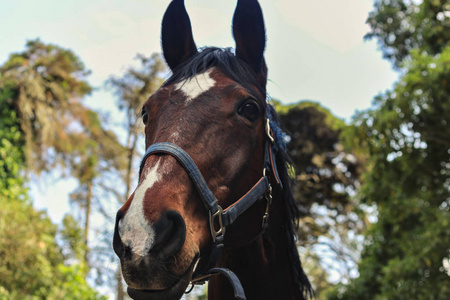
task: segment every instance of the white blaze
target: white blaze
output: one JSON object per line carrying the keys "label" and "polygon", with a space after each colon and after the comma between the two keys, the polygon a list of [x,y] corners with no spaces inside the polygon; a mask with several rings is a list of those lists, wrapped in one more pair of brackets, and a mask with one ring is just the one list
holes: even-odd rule
{"label": "white blaze", "polygon": [[186,104],[187,104],[204,92],[208,91],[208,90],[214,86],[216,82],[210,75],[211,69],[205,72],[197,75],[182,82],[175,84],[175,88],[182,91],[186,97]]}
{"label": "white blaze", "polygon": [[132,201],[129,208],[124,217],[119,223],[119,234],[124,245],[130,247],[134,253],[140,256],[145,256],[150,250],[154,242],[155,234],[152,224],[147,221],[144,214],[144,208],[143,204],[146,191],[161,179],[161,175],[158,171],[160,160],[148,172],[145,178],[136,190]]}

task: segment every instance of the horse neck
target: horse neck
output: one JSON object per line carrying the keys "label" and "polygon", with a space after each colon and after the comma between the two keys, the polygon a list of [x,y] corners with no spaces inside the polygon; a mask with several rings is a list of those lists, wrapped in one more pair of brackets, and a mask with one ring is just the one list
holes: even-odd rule
{"label": "horse neck", "polygon": [[[219,265],[230,269],[237,275],[241,282],[248,300],[249,299],[304,299],[299,288],[295,283],[293,273],[293,263],[290,258],[289,251],[292,251],[291,246],[288,240],[289,236],[286,232],[286,214],[284,204],[280,193],[274,193],[273,203],[270,212],[269,225],[264,234],[248,244],[244,246],[224,250]],[[231,287],[228,281],[222,276],[217,276],[209,282],[208,299],[212,300],[225,299],[234,299]]]}

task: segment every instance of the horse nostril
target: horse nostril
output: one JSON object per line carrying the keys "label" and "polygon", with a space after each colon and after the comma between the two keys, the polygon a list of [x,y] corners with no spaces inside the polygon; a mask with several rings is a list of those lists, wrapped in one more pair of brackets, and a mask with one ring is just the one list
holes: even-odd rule
{"label": "horse nostril", "polygon": [[155,241],[153,246],[151,252],[162,259],[168,258],[178,252],[184,244],[186,235],[186,228],[185,223],[181,215],[175,211],[171,210],[163,213],[159,219],[154,226],[155,232]]}
{"label": "horse nostril", "polygon": [[119,210],[116,216],[115,227],[114,231],[113,244],[113,248],[118,257],[122,257],[124,253],[124,246],[120,237],[119,232],[119,223],[122,218],[124,214],[121,210]]}

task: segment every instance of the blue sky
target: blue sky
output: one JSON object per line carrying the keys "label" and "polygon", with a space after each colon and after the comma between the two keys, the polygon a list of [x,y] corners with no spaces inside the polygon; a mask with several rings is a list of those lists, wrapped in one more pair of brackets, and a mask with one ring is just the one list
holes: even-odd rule
{"label": "blue sky", "polygon": [[[396,76],[388,62],[382,59],[375,42],[363,42],[363,36],[368,29],[365,20],[372,7],[372,0],[260,0],[266,23],[268,39],[266,53],[270,81],[268,86],[269,94],[287,103],[303,99],[317,100],[340,117],[349,118],[355,110],[368,108],[374,95],[390,87]],[[22,50],[27,39],[41,38],[44,42],[53,43],[73,50],[92,72],[90,83],[100,87],[110,74],[119,74],[130,63],[137,52],[149,54],[160,50],[159,40],[160,22],[169,0],[67,0],[63,1],[45,0],[3,0],[0,15],[0,62],[5,62],[9,53]],[[235,2],[220,0],[186,0],[186,5],[191,18],[197,45],[234,46],[230,28]],[[98,99],[95,94],[89,102],[107,102],[107,106],[115,104],[109,99]]]}
{"label": "blue sky", "polygon": [[[303,99],[314,100],[329,108],[335,115],[348,120],[356,110],[368,109],[375,94],[390,88],[398,76],[392,69],[390,63],[382,59],[375,41],[363,42],[363,36],[368,30],[365,20],[372,7],[372,0],[260,0],[265,18],[268,41],[265,55],[269,71],[268,93],[286,104]],[[103,89],[104,81],[111,75],[120,75],[131,63],[138,52],[146,55],[160,51],[160,21],[170,0],[2,0],[0,15],[0,64],[7,60],[9,53],[23,51],[26,40],[39,38],[46,43],[53,43],[63,47],[72,49],[92,72],[89,81],[98,88],[85,102],[90,106],[116,116],[115,99],[111,93]],[[226,0],[185,0],[191,19],[197,46],[213,45],[226,47],[235,45],[231,34],[231,22],[235,1]],[[36,207],[46,208],[54,221],[58,222],[68,209],[66,192],[70,192],[76,185],[72,182],[48,178],[39,188],[33,187]]]}

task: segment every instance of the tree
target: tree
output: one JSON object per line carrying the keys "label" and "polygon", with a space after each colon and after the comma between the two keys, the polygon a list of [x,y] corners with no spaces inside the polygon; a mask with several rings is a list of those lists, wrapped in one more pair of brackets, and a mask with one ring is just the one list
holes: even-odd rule
{"label": "tree", "polygon": [[83,98],[93,90],[85,79],[89,73],[79,58],[71,51],[52,44],[44,44],[38,39],[27,43],[25,51],[12,54],[9,59],[0,69],[5,87],[8,87],[8,96],[5,100],[18,117],[20,133],[23,139],[24,155],[27,173],[39,174],[57,169],[76,178],[80,185],[71,194],[71,200],[82,213],[78,220],[84,223],[84,259],[80,262],[86,278],[89,268],[89,254],[88,237],[90,230],[90,217],[94,208],[104,212],[104,193],[114,192],[117,188],[109,186],[104,179],[115,170],[125,170],[125,151],[112,131],[105,129],[98,114],[85,106],[82,102]]}
{"label": "tree", "polygon": [[[369,156],[367,172],[363,176],[364,183],[360,191],[363,202],[377,205],[378,219],[369,230],[366,237],[365,247],[359,267],[360,276],[349,285],[340,287],[330,298],[351,299],[361,299],[369,295],[376,299],[448,299],[450,295],[450,225],[450,189],[448,180],[450,172],[450,126],[450,83],[450,49],[447,36],[450,30],[441,30],[449,27],[449,3],[442,1],[425,1],[419,4],[411,3],[407,5],[401,1],[381,1],[376,3],[375,11],[368,17],[373,31],[383,44],[389,35],[405,28],[409,24],[416,33],[383,47],[384,54],[402,68],[403,74],[392,90],[374,98],[374,107],[355,116],[352,134],[356,141],[353,146],[367,152]],[[390,6],[402,4],[402,11],[409,11],[409,17],[395,26],[385,29],[383,22],[394,24],[385,18]],[[428,24],[436,24],[435,30]]]}
{"label": "tree", "polygon": [[24,159],[24,154],[21,148],[16,146],[23,143],[23,138],[21,134],[19,120],[16,112],[13,108],[12,102],[9,100],[13,92],[4,81],[0,72],[0,199],[15,198],[21,199],[25,198],[26,193],[26,189],[23,188],[24,182],[24,177],[21,171],[23,169]]}
{"label": "tree", "polygon": [[[378,220],[368,233],[365,250],[359,267],[360,276],[349,288],[346,295],[350,298],[369,294],[392,299],[403,297],[419,299],[446,299],[450,296],[449,281],[449,270],[445,263],[450,258],[450,210],[448,178],[449,172],[449,130],[448,125],[450,113],[450,89],[446,81],[450,74],[450,48],[446,48],[438,58],[413,53],[405,75],[395,87],[393,91],[375,98],[375,103],[379,108],[361,114],[355,118],[359,136],[370,153],[370,169],[364,177],[365,183],[361,191],[367,203],[375,203],[378,208]],[[365,141],[365,135],[370,137]]]}
{"label": "tree", "polygon": [[314,102],[303,101],[289,105],[285,105],[275,102],[275,106],[280,116],[281,124],[287,133],[287,149],[297,173],[295,178],[294,195],[301,212],[301,225],[298,229],[298,242],[300,247],[305,248],[303,260],[309,262],[304,266],[312,269],[307,271],[315,288],[317,298],[322,299],[321,293],[330,282],[328,281],[330,268],[340,273],[341,278],[349,280],[351,276],[351,270],[356,264],[358,257],[359,249],[355,239],[365,228],[364,210],[358,208],[356,199],[352,197],[359,186],[359,177],[362,167],[361,157],[344,148],[341,138],[341,133],[347,126],[344,122],[334,116],[326,109]]}
{"label": "tree", "polygon": [[14,88],[9,87],[7,81],[0,77],[0,208],[0,278],[0,299],[103,299],[80,275],[79,266],[75,264],[69,264],[64,258],[59,247],[54,238],[57,233],[57,228],[44,213],[34,209],[27,194],[25,171],[24,139],[20,126],[20,121],[11,99],[11,95],[14,95]]}
{"label": "tree", "polygon": [[[121,78],[112,76],[107,82],[107,86],[114,90],[117,97],[119,109],[125,113],[125,120],[123,127],[126,137],[124,146],[126,153],[126,167],[120,177],[124,185],[125,189],[123,193],[117,192],[116,197],[117,202],[122,205],[127,200],[130,195],[132,184],[131,180],[137,176],[133,172],[135,165],[136,158],[140,156],[138,152],[138,137],[143,135],[142,125],[140,117],[142,106],[149,96],[155,92],[160,87],[163,82],[161,75],[166,69],[165,65],[162,60],[160,54],[155,53],[148,57],[140,54],[136,56],[139,63],[139,67],[130,67]],[[124,295],[121,272],[119,267],[116,275],[117,285],[117,299],[120,300],[124,299]]]}
{"label": "tree", "polygon": [[[81,125],[81,129],[78,134],[82,137],[72,151],[72,155],[77,159],[71,160],[71,175],[76,178],[79,184],[77,188],[70,193],[70,201],[78,208],[82,215],[78,220],[84,223],[83,230],[83,239],[84,249],[83,262],[86,267],[86,275],[91,264],[90,261],[89,232],[91,232],[90,219],[93,212],[97,210],[107,221],[111,221],[111,215],[106,211],[110,211],[108,203],[111,197],[116,195],[117,191],[117,174],[125,170],[127,162],[126,150],[120,143],[116,135],[110,130],[106,130],[97,113],[86,108],[80,121]],[[96,265],[97,272],[103,269],[101,265]],[[101,253],[92,253],[93,257]],[[98,272],[101,275],[104,272]]]}
{"label": "tree", "polygon": [[365,39],[371,39],[376,38],[380,44],[384,57],[392,61],[396,68],[400,68],[405,59],[411,59],[412,52],[417,49],[430,55],[435,55],[441,53],[444,48],[450,45],[450,3],[446,0],[419,1],[421,2],[400,0],[375,0],[374,9],[369,15],[367,22],[371,26],[371,31],[366,35]]}
{"label": "tree", "polygon": [[3,84],[8,90],[8,98],[4,100],[12,106],[17,115],[24,142],[24,152],[27,169],[38,174],[44,171],[49,171],[57,165],[66,166],[68,158],[67,154],[71,152],[72,148],[79,140],[80,136],[77,131],[77,124],[82,116],[84,108],[81,102],[82,97],[90,93],[92,89],[85,79],[89,72],[85,68],[83,64],[73,52],[54,45],[43,43],[39,39],[27,42],[25,52],[11,54],[8,60],[0,69]]}
{"label": "tree", "polygon": [[136,68],[130,67],[121,78],[112,76],[107,82],[107,86],[114,90],[118,99],[117,103],[120,110],[125,113],[125,119],[124,128],[126,136],[125,146],[128,153],[128,163],[124,179],[126,190],[121,202],[128,198],[130,194],[133,164],[137,148],[138,137],[143,134],[141,126],[140,112],[144,103],[148,98],[152,94],[162,85],[163,81],[161,75],[166,69],[165,65],[161,58],[160,54],[155,53],[148,57],[138,53],[136,58],[139,62],[140,66]]}

